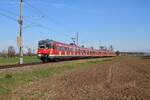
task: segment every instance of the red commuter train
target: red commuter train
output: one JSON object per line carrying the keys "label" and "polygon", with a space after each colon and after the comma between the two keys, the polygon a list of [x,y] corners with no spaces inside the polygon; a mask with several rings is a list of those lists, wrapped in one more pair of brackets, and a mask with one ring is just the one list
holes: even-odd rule
{"label": "red commuter train", "polygon": [[44,62],[52,61],[58,59],[66,59],[79,58],[83,58],[98,57],[111,57],[116,56],[116,53],[112,51],[97,50],[93,49],[85,48],[74,45],[70,45],[58,42],[52,40],[46,39],[47,40],[43,40],[39,41],[38,48],[38,58],[42,60]]}

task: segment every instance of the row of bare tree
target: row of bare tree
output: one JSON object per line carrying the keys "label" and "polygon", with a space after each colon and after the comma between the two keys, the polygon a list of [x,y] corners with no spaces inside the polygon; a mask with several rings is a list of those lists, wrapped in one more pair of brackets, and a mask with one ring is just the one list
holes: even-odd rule
{"label": "row of bare tree", "polygon": [[[19,56],[19,53],[16,53],[16,51],[13,46],[9,46],[7,50],[2,50],[0,53],[0,57],[10,57],[10,58],[14,57]],[[30,48],[28,48],[27,51],[27,53],[23,55],[26,56],[36,56],[36,53],[34,52],[35,51]]]}
{"label": "row of bare tree", "polygon": [[113,45],[109,45],[111,46],[107,48],[106,46],[99,46],[100,51],[101,50],[105,50],[114,51],[114,49]]}

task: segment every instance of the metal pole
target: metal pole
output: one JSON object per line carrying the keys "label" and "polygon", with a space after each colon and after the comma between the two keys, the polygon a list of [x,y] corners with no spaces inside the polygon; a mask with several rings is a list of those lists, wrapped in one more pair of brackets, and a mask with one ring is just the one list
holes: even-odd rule
{"label": "metal pole", "polygon": [[77,47],[79,45],[78,42],[79,42],[78,39],[78,31],[77,34]]}
{"label": "metal pole", "polygon": [[99,50],[101,50],[101,40],[99,40],[99,44],[100,42],[99,46]]}
{"label": "metal pole", "polygon": [[19,20],[20,28],[20,64],[23,64],[23,0],[21,0],[20,7],[20,22]]}

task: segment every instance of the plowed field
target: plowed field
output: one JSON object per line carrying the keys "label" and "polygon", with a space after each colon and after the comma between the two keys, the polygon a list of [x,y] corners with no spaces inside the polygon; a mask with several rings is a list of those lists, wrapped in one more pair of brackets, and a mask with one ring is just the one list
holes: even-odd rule
{"label": "plowed field", "polygon": [[69,70],[60,74],[55,75],[49,78],[43,79],[37,82],[28,84],[28,85],[20,87],[20,88],[10,93],[5,95],[2,99],[7,100],[7,99],[14,100],[150,100],[150,60],[149,58],[143,59],[145,58],[131,57],[129,58],[123,58],[115,60],[111,62],[107,62],[87,67],[80,67],[75,69]]}

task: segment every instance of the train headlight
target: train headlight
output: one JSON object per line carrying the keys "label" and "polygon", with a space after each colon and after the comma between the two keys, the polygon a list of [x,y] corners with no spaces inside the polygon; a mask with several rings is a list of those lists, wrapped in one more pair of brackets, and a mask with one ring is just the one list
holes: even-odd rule
{"label": "train headlight", "polygon": [[39,57],[41,57],[41,54],[38,54]]}

